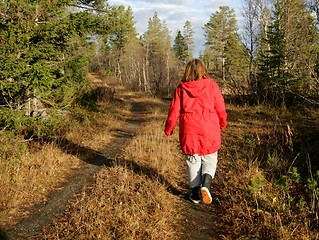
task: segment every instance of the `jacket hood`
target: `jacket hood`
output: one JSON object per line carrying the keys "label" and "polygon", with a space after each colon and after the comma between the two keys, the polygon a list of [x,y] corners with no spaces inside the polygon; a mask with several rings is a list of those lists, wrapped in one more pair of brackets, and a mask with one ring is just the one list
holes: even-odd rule
{"label": "jacket hood", "polygon": [[207,88],[209,84],[210,80],[209,78],[204,78],[199,80],[188,82],[181,82],[181,87],[186,90],[187,93],[192,97],[196,97],[202,94]]}

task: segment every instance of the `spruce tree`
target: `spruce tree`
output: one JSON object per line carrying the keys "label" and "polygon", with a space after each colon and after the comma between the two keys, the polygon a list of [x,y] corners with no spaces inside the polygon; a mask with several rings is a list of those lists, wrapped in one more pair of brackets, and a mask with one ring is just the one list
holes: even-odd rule
{"label": "spruce tree", "polygon": [[[95,18],[87,11],[77,12],[72,13],[68,11],[68,6],[78,4],[78,2],[68,1],[47,1],[43,0],[35,1],[20,1],[6,0],[0,2],[1,19],[0,24],[0,60],[2,64],[0,66],[0,99],[2,105],[11,109],[23,109],[30,115],[36,112],[38,107],[60,107],[71,103],[84,85],[86,85],[86,75],[89,56],[85,53],[89,53],[90,43],[86,42],[89,32],[94,29],[96,24]],[[94,1],[87,1],[91,3]]]}
{"label": "spruce tree", "polygon": [[188,45],[187,44],[185,39],[180,30],[178,30],[176,36],[174,40],[173,49],[177,58],[181,61],[182,64],[185,64],[189,59]]}
{"label": "spruce tree", "polygon": [[245,0],[243,10],[243,43],[249,55],[249,80],[250,90],[253,94],[257,95],[256,83],[256,79],[260,57],[266,49],[266,45],[263,43],[262,39],[266,37],[267,29],[269,25],[270,21],[270,5],[269,0]]}
{"label": "spruce tree", "polygon": [[298,95],[308,94],[314,86],[315,80],[315,69],[317,53],[317,48],[318,34],[314,23],[313,18],[302,0],[278,0],[275,5],[275,9],[273,15],[273,21],[269,28],[265,41],[269,49],[263,57],[260,69],[259,84],[259,96],[263,96],[265,99],[277,104],[287,104],[294,97]]}
{"label": "spruce tree", "polygon": [[149,19],[148,23],[148,27],[147,31],[143,34],[143,44],[146,49],[148,61],[147,60],[148,67],[149,65],[147,76],[148,74],[148,81],[150,84],[150,89],[156,94],[158,94],[165,91],[166,92],[170,85],[170,73],[171,49],[171,39],[170,32],[165,22],[166,21],[162,22],[159,17],[157,12],[155,12],[153,17]]}
{"label": "spruce tree", "polygon": [[204,25],[206,41],[205,45],[206,47],[206,52],[210,52],[210,54],[205,54],[206,58],[210,55],[211,59],[207,59],[208,65],[214,72],[222,78],[224,82],[227,81],[236,93],[242,86],[246,87],[247,83],[248,62],[247,53],[242,45],[240,35],[238,34],[238,30],[236,16],[233,9],[232,9],[227,6],[220,6],[218,10],[211,15],[209,22]]}
{"label": "spruce tree", "polygon": [[194,33],[191,22],[187,20],[184,25],[182,34],[185,40],[185,42],[187,46],[187,60],[189,60],[193,58],[194,56]]}

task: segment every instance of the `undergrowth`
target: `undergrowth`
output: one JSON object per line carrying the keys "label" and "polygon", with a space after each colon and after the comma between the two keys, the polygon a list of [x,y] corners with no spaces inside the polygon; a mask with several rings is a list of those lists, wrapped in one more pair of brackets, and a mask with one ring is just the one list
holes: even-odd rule
{"label": "undergrowth", "polygon": [[[0,199],[0,228],[6,228],[14,224],[22,218],[28,216],[30,207],[39,202],[45,202],[47,197],[47,193],[51,190],[60,182],[64,180],[70,170],[79,167],[82,163],[76,154],[70,154],[70,146],[75,147],[86,147],[99,150],[105,146],[112,138],[112,129],[116,128],[122,124],[118,117],[118,112],[125,111],[125,106],[119,106],[118,103],[110,101],[95,101],[95,107],[91,108],[81,105],[81,101],[71,107],[61,110],[48,109],[45,116],[39,117],[26,116],[23,111],[8,109],[1,109],[0,122],[0,142],[1,146],[0,151]],[[72,145],[61,144],[66,142]],[[98,107],[99,111],[95,111]]]}
{"label": "undergrowth", "polygon": [[315,133],[319,133],[317,118],[310,119],[292,112],[259,107],[247,107],[229,106],[229,127],[224,137],[224,146],[222,150],[225,154],[224,168],[231,169],[231,174],[220,176],[220,180],[223,184],[221,190],[225,196],[223,204],[226,212],[224,219],[234,231],[236,238],[245,239],[319,239],[318,226],[318,197],[319,191],[318,184],[319,178],[317,157],[318,150],[316,141],[307,141]]}

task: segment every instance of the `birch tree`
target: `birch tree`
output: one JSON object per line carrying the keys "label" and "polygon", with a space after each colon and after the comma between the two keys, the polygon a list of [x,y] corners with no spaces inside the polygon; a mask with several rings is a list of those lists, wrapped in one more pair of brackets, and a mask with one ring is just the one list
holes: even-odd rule
{"label": "birch tree", "polygon": [[256,63],[258,55],[261,39],[265,36],[266,30],[265,26],[268,26],[270,22],[270,14],[265,0],[245,0],[242,14],[244,18],[244,25],[243,42],[248,51],[250,60],[249,64],[250,74],[251,79],[256,73]]}

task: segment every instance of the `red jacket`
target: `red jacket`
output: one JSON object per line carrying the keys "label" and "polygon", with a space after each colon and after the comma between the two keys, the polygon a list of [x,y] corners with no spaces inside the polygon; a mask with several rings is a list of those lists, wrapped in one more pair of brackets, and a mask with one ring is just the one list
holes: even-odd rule
{"label": "red jacket", "polygon": [[188,82],[182,82],[177,86],[174,97],[171,103],[165,126],[165,133],[168,137],[171,135],[179,117],[179,135],[180,145],[184,154],[195,154],[204,155],[213,153],[220,149],[221,143],[221,138],[220,129],[224,130],[227,125],[227,112],[226,114],[224,99],[216,82],[209,78],[205,78],[200,80]]}

